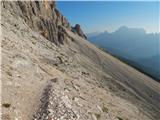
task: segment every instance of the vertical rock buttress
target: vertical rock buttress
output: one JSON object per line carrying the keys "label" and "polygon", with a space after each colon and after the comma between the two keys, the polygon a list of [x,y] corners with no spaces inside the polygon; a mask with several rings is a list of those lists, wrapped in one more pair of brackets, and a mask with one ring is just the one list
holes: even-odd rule
{"label": "vertical rock buttress", "polygon": [[22,17],[24,20],[29,26],[31,28],[42,35],[47,39],[53,42],[57,45],[63,44],[66,38],[65,39],[65,34],[62,27],[64,27],[70,30],[71,30],[70,24],[69,23],[65,17],[57,10],[55,1],[48,1],[44,0],[46,1],[11,1],[13,2],[5,1],[1,2],[2,7],[8,10],[12,11],[13,15],[14,15],[17,17]]}

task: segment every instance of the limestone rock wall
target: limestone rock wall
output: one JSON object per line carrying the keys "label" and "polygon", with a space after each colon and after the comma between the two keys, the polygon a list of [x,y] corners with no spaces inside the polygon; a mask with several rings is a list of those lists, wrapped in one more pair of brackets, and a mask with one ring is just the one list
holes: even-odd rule
{"label": "limestone rock wall", "polygon": [[[65,40],[65,36],[64,38],[65,33],[63,35],[62,31],[63,33],[61,26],[62,26],[68,29],[71,29],[70,25],[66,18],[56,9],[55,1],[16,1],[12,2],[5,1],[1,2],[2,8],[2,12],[4,12],[7,10],[13,11],[12,12],[15,17],[22,17],[27,24],[33,29],[41,34],[47,39],[55,43],[56,45],[63,44]],[[62,37],[60,37],[61,34],[62,36]]]}

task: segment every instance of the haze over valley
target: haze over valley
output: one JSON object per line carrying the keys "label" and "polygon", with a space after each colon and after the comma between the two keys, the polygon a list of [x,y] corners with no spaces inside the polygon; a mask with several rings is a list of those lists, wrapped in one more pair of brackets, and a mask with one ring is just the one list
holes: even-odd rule
{"label": "haze over valley", "polygon": [[160,65],[160,33],[146,33],[144,29],[133,28],[129,28],[125,26],[123,26],[114,32],[110,33],[106,31],[105,32],[97,33],[93,33],[87,34],[89,41],[90,41],[98,46],[103,48],[110,53],[119,57],[126,60],[127,61],[132,65],[147,73],[153,77],[157,80],[160,80],[160,69],[159,71]]}

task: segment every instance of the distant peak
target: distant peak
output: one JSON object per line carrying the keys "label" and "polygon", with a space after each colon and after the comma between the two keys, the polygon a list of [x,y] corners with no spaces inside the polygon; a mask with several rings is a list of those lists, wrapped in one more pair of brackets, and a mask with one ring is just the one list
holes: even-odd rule
{"label": "distant peak", "polygon": [[134,32],[144,34],[146,33],[144,29],[142,28],[134,28],[123,26],[119,27],[119,29],[115,32]]}
{"label": "distant peak", "polygon": [[121,28],[120,26],[118,30],[120,31],[121,30],[125,30],[129,29],[129,28],[125,26],[121,26]]}

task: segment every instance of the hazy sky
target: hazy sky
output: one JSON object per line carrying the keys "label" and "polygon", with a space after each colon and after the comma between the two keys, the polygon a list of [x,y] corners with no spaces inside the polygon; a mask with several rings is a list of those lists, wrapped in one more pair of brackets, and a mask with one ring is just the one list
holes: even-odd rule
{"label": "hazy sky", "polygon": [[87,33],[106,30],[110,32],[114,31],[120,27],[121,26],[125,26],[137,28],[143,28],[148,32],[159,32],[159,28],[160,10],[159,11],[160,2],[144,2],[146,1],[140,2],[116,2],[106,1],[101,2],[95,1],[96,2],[78,1],[77,2],[71,1],[60,1],[56,3],[58,8],[62,13],[68,19],[72,26],[73,25],[79,23],[86,34]]}

